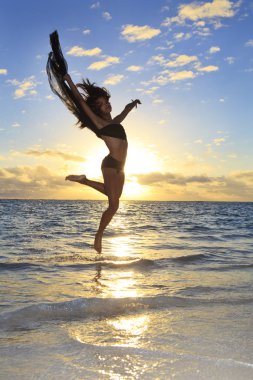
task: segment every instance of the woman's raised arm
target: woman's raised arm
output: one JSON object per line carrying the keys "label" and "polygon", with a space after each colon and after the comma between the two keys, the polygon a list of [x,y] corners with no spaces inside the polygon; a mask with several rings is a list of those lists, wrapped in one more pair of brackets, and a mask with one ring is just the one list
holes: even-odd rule
{"label": "woman's raised arm", "polygon": [[122,112],[114,118],[113,117],[113,122],[120,123],[123,121],[128,114],[133,108],[137,108],[137,104],[141,104],[140,100],[138,99],[137,99],[133,101],[132,102],[127,104]]}
{"label": "woman's raised arm", "polygon": [[82,108],[84,112],[91,120],[96,126],[97,128],[101,128],[102,127],[100,119],[90,108],[86,103],[83,97],[78,90],[76,86],[73,82],[69,74],[65,74],[63,78],[68,84],[74,96],[79,103]]}

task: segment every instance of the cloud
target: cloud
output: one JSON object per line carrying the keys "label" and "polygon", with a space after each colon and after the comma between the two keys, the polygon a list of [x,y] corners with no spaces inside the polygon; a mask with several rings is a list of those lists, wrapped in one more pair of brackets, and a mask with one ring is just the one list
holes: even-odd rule
{"label": "cloud", "polygon": [[181,5],[179,8],[179,17],[183,19],[188,19],[194,21],[201,19],[219,17],[233,17],[235,13],[233,8],[234,4],[228,0],[213,0],[212,2],[198,3],[195,2],[191,4],[185,5]]}
{"label": "cloud", "polygon": [[158,54],[160,55],[153,56],[149,59],[148,64],[158,63],[159,64],[162,66],[164,66],[166,63],[167,62],[165,58],[162,54]]}
{"label": "cloud", "polygon": [[196,78],[197,74],[190,70],[185,70],[176,72],[172,72],[172,71],[167,70],[163,72],[158,76],[153,78],[151,82],[156,83],[160,85],[164,85],[170,82],[182,81],[183,80]]}
{"label": "cloud", "polygon": [[213,142],[216,146],[220,146],[221,144],[221,143],[225,142],[225,138],[215,138],[213,141]]}
{"label": "cloud", "polygon": [[87,35],[91,33],[91,30],[89,29],[85,29],[85,31],[84,29],[82,33],[85,35]]}
{"label": "cloud", "polygon": [[191,71],[180,71],[178,72],[171,72],[169,73],[169,77],[170,81],[174,82],[175,81],[179,81],[187,79],[192,79],[196,77],[196,74]]}
{"label": "cloud", "polygon": [[99,55],[102,51],[100,48],[96,47],[92,49],[83,49],[83,48],[78,46],[74,46],[67,52],[67,56],[68,55],[79,57],[86,56],[95,56]]}
{"label": "cloud", "polygon": [[50,100],[50,101],[55,99],[53,95],[47,95],[45,98],[49,100]]}
{"label": "cloud", "polygon": [[103,18],[107,21],[111,20],[112,18],[111,14],[108,12],[103,12],[102,17],[103,15]]}
{"label": "cloud", "polygon": [[8,71],[9,70],[5,69],[1,68],[0,71],[0,75],[7,75]]}
{"label": "cloud", "polygon": [[140,91],[146,94],[152,94],[157,90],[160,88],[158,86],[154,86],[148,89],[143,91],[143,90]]}
{"label": "cloud", "polygon": [[[173,191],[172,187],[177,186],[177,191],[184,188],[182,195],[187,197],[188,191],[194,191],[194,196],[195,200],[201,199],[212,200],[228,200],[253,201],[253,171],[247,171],[243,172],[233,173],[226,176],[214,177],[206,175],[196,175],[186,176],[182,174],[169,172],[165,173],[157,172],[135,175],[135,177],[139,184],[162,189],[166,192],[166,189],[170,195]],[[197,191],[201,188],[201,192]],[[196,188],[197,192],[195,192]]]}
{"label": "cloud", "polygon": [[159,98],[155,98],[152,102],[152,104],[160,104],[164,102],[163,100]]}
{"label": "cloud", "polygon": [[173,67],[180,67],[184,66],[193,62],[198,62],[198,60],[197,56],[190,56],[183,54],[184,55],[175,56],[177,57],[173,60],[170,60],[165,63],[164,62],[164,66],[172,68]]}
{"label": "cloud", "polygon": [[151,39],[154,37],[158,36],[161,32],[161,31],[162,30],[153,28],[147,25],[141,26],[137,26],[129,24],[122,27],[121,35],[129,42],[143,41]]}
{"label": "cloud", "polygon": [[250,40],[245,43],[246,48],[247,47],[253,47],[253,39]]}
{"label": "cloud", "polygon": [[32,95],[36,95],[37,93],[38,92],[34,89],[37,87],[38,83],[35,81],[35,77],[33,76],[30,77],[25,79],[21,82],[15,79],[11,80],[8,80],[7,83],[9,83],[12,85],[17,87],[17,88],[14,93],[14,97],[15,99],[23,97],[27,95],[28,94]]}
{"label": "cloud", "polygon": [[[217,66],[211,65],[205,67],[201,67],[201,63],[196,55],[190,55],[184,54],[178,55],[174,53],[170,55],[170,59],[165,58],[162,54],[157,55],[153,56],[149,59],[148,64],[152,64],[154,63],[158,64],[163,67],[169,68],[170,70],[166,70],[162,71],[159,75],[153,78],[151,82],[153,82],[162,85],[172,82],[179,81],[187,79],[192,79],[198,76],[200,72],[209,72],[216,71],[219,69]],[[176,71],[172,71],[171,69],[177,69],[185,66],[190,66],[188,70]]]}
{"label": "cloud", "polygon": [[109,66],[120,63],[120,58],[118,57],[109,56],[104,59],[105,60],[95,62],[88,66],[88,69],[93,70],[100,70]]}
{"label": "cloud", "polygon": [[246,172],[241,172],[235,173],[234,172],[233,177],[238,179],[242,179],[248,182],[253,183],[253,171],[244,171]]}
{"label": "cloud", "polygon": [[61,177],[55,173],[50,172],[48,169],[42,166],[30,167],[32,166],[21,166],[17,167],[0,169],[0,197],[5,198],[38,198],[42,197],[47,198],[50,192],[55,194],[56,196],[59,194],[59,190],[66,188],[66,183],[63,177]]}
{"label": "cloud", "polygon": [[112,75],[108,76],[106,80],[104,82],[105,85],[115,85],[119,83],[124,79],[124,75],[118,74],[114,75]]}
{"label": "cloud", "polygon": [[174,35],[174,39],[177,41],[186,40],[190,39],[192,36],[192,34],[188,32],[189,33],[180,32],[179,33],[175,33]]}
{"label": "cloud", "polygon": [[141,66],[136,65],[132,65],[126,68],[128,69],[126,70],[134,72],[140,71],[144,68]]}
{"label": "cloud", "polygon": [[236,12],[236,8],[241,4],[239,3],[234,3],[228,0],[214,0],[210,2],[193,2],[189,4],[183,4],[178,7],[178,12],[177,16],[170,18],[166,18],[161,25],[166,26],[170,26],[172,23],[183,24],[188,20],[194,22],[198,27],[202,27],[205,25],[198,23],[204,20],[214,20],[218,18],[229,18],[234,16]]}
{"label": "cloud", "polygon": [[235,61],[235,57],[226,57],[224,60],[229,64],[233,64]]}
{"label": "cloud", "polygon": [[216,46],[214,46],[209,49],[209,53],[213,54],[219,52],[221,50],[220,47]]}
{"label": "cloud", "polygon": [[179,174],[167,172],[168,173],[152,172],[154,173],[142,174],[136,175],[137,178],[139,183],[143,185],[148,185],[161,184],[161,183],[177,185],[184,186],[191,183],[209,183],[213,181],[215,179],[209,178],[210,177],[204,175],[186,176]]}
{"label": "cloud", "polygon": [[82,162],[85,160],[84,157],[73,154],[70,154],[65,152],[54,150],[47,149],[43,150],[32,149],[28,149],[25,153],[27,155],[38,157],[44,156],[56,158],[60,158],[64,160],[71,161]]}
{"label": "cloud", "polygon": [[203,67],[198,67],[197,70],[200,71],[205,72],[209,72],[218,71],[219,69],[219,67],[218,66],[210,65],[209,66]]}
{"label": "cloud", "polygon": [[14,122],[12,125],[12,127],[17,128],[21,126],[18,122]]}
{"label": "cloud", "polygon": [[99,1],[95,3],[93,3],[90,7],[90,9],[95,9],[100,8],[100,2]]}
{"label": "cloud", "polygon": [[150,64],[155,63],[159,64],[164,67],[174,68],[181,67],[191,64],[198,65],[200,65],[200,63],[197,56],[193,55],[194,56],[191,56],[184,54],[179,55],[175,54],[171,54],[171,59],[166,59],[162,54],[158,54],[160,55],[152,56],[148,62]]}

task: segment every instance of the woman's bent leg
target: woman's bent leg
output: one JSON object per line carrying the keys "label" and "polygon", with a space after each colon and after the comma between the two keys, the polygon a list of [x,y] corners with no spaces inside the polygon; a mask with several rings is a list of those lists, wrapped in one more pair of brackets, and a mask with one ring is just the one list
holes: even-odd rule
{"label": "woman's bent leg", "polygon": [[75,182],[77,182],[81,184],[86,185],[106,195],[104,185],[105,184],[97,181],[90,180],[84,175],[70,175],[65,178],[67,180],[69,180]]}

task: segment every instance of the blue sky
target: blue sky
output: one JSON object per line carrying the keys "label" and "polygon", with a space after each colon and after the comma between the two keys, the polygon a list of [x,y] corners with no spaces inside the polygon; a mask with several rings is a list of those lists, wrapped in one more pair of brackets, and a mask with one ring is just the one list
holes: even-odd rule
{"label": "blue sky", "polygon": [[54,29],[58,30],[63,51],[69,66],[69,71],[75,83],[86,77],[110,89],[114,115],[120,112],[131,99],[140,98],[143,104],[124,121],[129,141],[129,155],[126,169],[127,179],[124,195],[124,199],[194,200],[253,201],[253,151],[252,105],[253,75],[253,1],[212,0],[208,1],[112,0],[91,1],[87,0],[46,0],[42,1],[1,1],[0,24],[0,168],[0,198],[103,199],[94,190],[63,181],[66,175],[72,173],[84,173],[97,180],[101,179],[100,162],[107,152],[101,141],[87,130],[81,131],[74,127],[75,119],[58,99],[52,94],[48,84],[45,68],[48,54],[50,50],[49,35]]}

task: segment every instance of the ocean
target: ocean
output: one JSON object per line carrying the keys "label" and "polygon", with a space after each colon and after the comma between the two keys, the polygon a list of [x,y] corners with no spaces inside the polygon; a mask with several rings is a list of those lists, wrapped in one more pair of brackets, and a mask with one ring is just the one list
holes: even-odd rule
{"label": "ocean", "polygon": [[253,203],[193,202],[156,202],[122,201],[118,212],[105,232],[103,243],[103,251],[100,256],[93,250],[93,240],[101,215],[107,204],[103,201],[26,200],[0,200],[0,231],[1,235],[0,270],[1,307],[0,320],[0,379],[44,379],[48,380],[105,379],[165,379],[188,380],[195,379],[236,380],[253,379]]}

